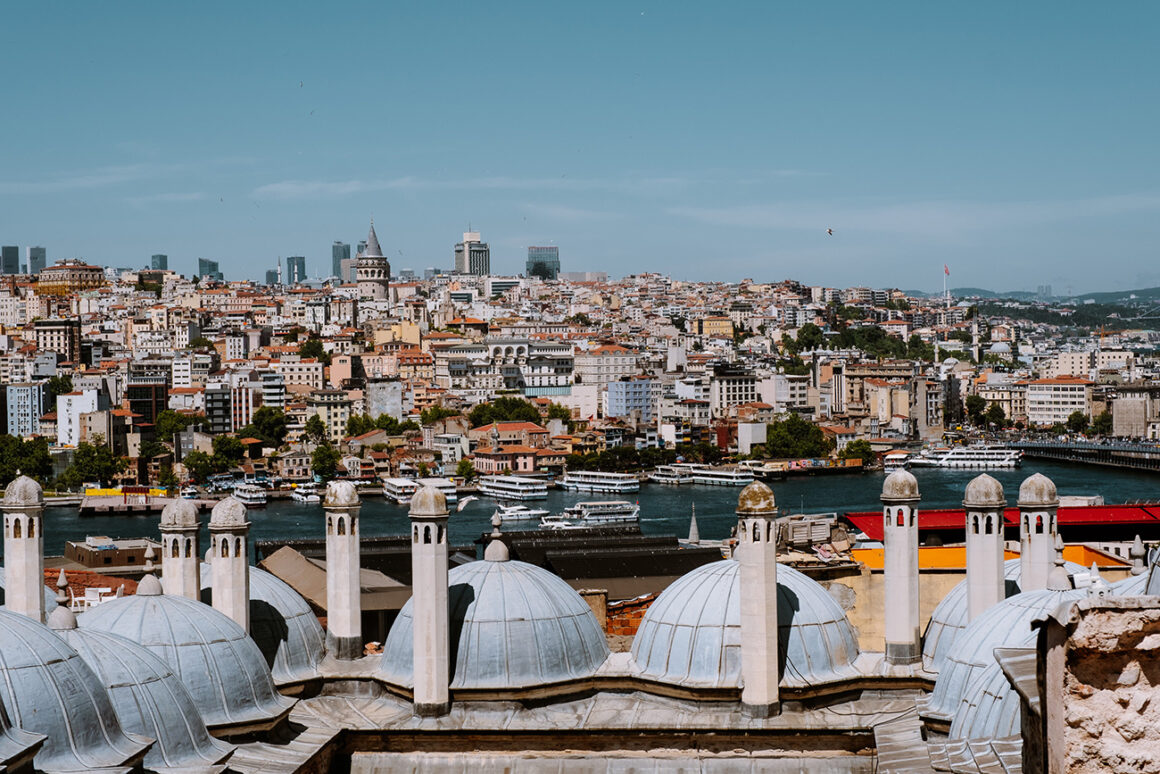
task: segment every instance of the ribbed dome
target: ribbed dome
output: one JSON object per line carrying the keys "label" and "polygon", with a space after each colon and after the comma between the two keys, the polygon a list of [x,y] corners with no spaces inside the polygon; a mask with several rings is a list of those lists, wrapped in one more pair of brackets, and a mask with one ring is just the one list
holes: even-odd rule
{"label": "ribbed dome", "polygon": [[1130,576],[1110,584],[1110,594],[1116,596],[1139,596],[1148,594],[1147,588],[1149,575],[1145,573],[1140,575]]}
{"label": "ribbed dome", "polygon": [[[452,689],[506,689],[525,688],[592,676],[609,654],[603,633],[590,607],[566,582],[546,570],[520,561],[475,561],[449,571],[449,596],[451,631]],[[413,598],[404,605],[386,639],[380,670],[388,681],[408,687],[413,686]]]}
{"label": "ribbed dome", "polygon": [[[967,625],[968,609],[968,583],[964,580],[953,587],[934,609],[923,638],[923,664],[926,671],[938,672],[956,639]],[[1003,566],[1006,585],[1005,594],[1008,598],[1019,593],[1022,564],[1019,558],[1005,560]],[[1084,571],[1081,565],[1065,561],[1064,568],[1069,575]]]}
{"label": "ribbed dome", "polygon": [[963,504],[967,508],[983,508],[1002,507],[1005,503],[1005,497],[1003,488],[1000,482],[991,476],[984,473],[971,480],[965,489]]}
{"label": "ribbed dome", "polygon": [[1021,507],[1029,507],[1029,508],[1058,506],[1059,502],[1056,486],[1049,478],[1040,473],[1036,473],[1023,481],[1020,487],[1017,504]]}
{"label": "ribbed dome", "polygon": [[914,500],[920,498],[917,479],[907,470],[897,470],[885,478],[881,497],[882,501],[906,500]]}
{"label": "ribbed dome", "polygon": [[7,507],[35,506],[44,505],[43,490],[39,483],[27,476],[21,474],[6,486],[3,501],[3,505]]}
{"label": "ribbed dome", "polygon": [[324,501],[324,506],[335,507],[352,507],[360,504],[358,493],[353,482],[346,480],[334,480],[327,484]]}
{"label": "ribbed dome", "polygon": [[81,626],[120,634],[148,648],[169,665],[186,686],[207,725],[212,728],[272,723],[286,713],[295,701],[276,693],[269,668],[256,644],[234,621],[211,607],[179,595],[137,595],[108,601],[80,616]]}
{"label": "ribbed dome", "polygon": [[30,732],[47,735],[47,739],[35,759],[36,768],[46,770],[86,771],[99,768],[123,766],[142,757],[151,740],[128,736],[119,724],[107,691],[99,678],[74,649],[48,628],[22,615],[0,610],[0,704],[6,709],[12,725]]}
{"label": "ribbed dome", "polygon": [[424,485],[413,495],[410,502],[409,513],[410,517],[434,517],[447,515],[448,511],[446,501],[446,495],[435,487]]}
{"label": "ribbed dome", "polygon": [[1021,734],[1021,700],[1002,671],[998,662],[994,661],[975,676],[965,692],[950,727],[949,739],[992,740]]}
{"label": "ribbed dome", "polygon": [[179,498],[167,504],[163,509],[161,514],[160,525],[161,529],[170,528],[182,528],[197,527],[199,523],[199,511],[197,505],[190,500]]}
{"label": "ribbed dome", "polygon": [[[275,684],[280,686],[317,678],[316,667],[325,655],[325,635],[321,625],[308,604],[295,590],[274,575],[255,567],[250,567],[250,636],[258,646],[271,669]],[[202,601],[209,605],[212,601],[212,578],[211,565],[203,563],[201,573]]]}
{"label": "ribbed dome", "polygon": [[1065,591],[1036,590],[1015,595],[991,607],[972,621],[958,637],[944,660],[933,691],[925,702],[920,702],[920,715],[949,720],[953,717],[972,679],[995,661],[993,651],[1000,647],[1026,647],[1034,644],[1035,635],[1030,625],[1032,621],[1054,610],[1065,601],[1079,598],[1084,592],[1074,590]]}
{"label": "ribbed dome", "polygon": [[247,510],[244,504],[231,495],[216,503],[211,512],[210,527],[217,526],[223,527],[240,526],[247,524]]}
{"label": "ribbed dome", "polygon": [[219,763],[232,754],[233,747],[215,739],[209,733],[202,717],[185,687],[168,665],[149,650],[121,636],[91,628],[62,630],[57,633],[76,650],[97,675],[107,691],[122,727],[127,730],[157,740],[145,756],[147,768],[205,766]]}
{"label": "ribbed dome", "polygon": [[[55,596],[51,589],[44,585],[44,593],[45,609],[50,610],[56,605]],[[0,605],[4,604],[5,597],[4,593],[5,581],[5,571],[3,567],[0,567]]]}
{"label": "ribbed dome", "polygon": [[[740,686],[740,590],[738,562],[730,559],[706,564],[682,576],[661,593],[648,609],[633,640],[632,655],[638,674],[648,679],[690,687],[719,688]],[[813,685],[856,676],[853,664],[859,653],[856,636],[841,607],[821,585],[787,565],[777,565],[778,594],[779,654],[783,664],[780,684],[788,686]]]}

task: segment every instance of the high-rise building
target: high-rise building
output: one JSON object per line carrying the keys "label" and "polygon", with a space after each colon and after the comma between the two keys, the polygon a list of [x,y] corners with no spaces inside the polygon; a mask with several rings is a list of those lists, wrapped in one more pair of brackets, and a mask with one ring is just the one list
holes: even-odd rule
{"label": "high-rise building", "polygon": [[536,276],[546,280],[555,280],[560,272],[559,252],[557,246],[529,246],[527,250],[526,276],[530,278]]}
{"label": "high-rise building", "polygon": [[389,300],[390,264],[383,254],[375,231],[372,219],[365,249],[359,251],[356,270],[359,298],[381,301]]}
{"label": "high-rise building", "polygon": [[31,246],[27,248],[28,273],[33,275],[37,274],[46,267],[46,248],[38,246]]}
{"label": "high-rise building", "polygon": [[265,271],[265,284],[269,286],[273,286],[278,284],[278,269],[271,269]]}
{"label": "high-rise building", "polygon": [[223,276],[219,268],[219,262],[203,258],[198,258],[198,275],[203,278],[219,280],[223,280]]}
{"label": "high-rise building", "polygon": [[287,259],[287,278],[290,285],[301,283],[306,279],[305,256],[289,256]]}
{"label": "high-rise building", "polygon": [[332,275],[339,278],[344,281],[346,280],[343,270],[343,261],[351,259],[350,245],[340,241],[335,241],[332,246]]}
{"label": "high-rise building", "polygon": [[46,382],[10,383],[3,388],[6,392],[6,433],[16,437],[26,437],[40,433],[40,419],[45,410],[46,392]]}
{"label": "high-rise building", "polygon": [[155,254],[151,256],[151,268],[154,270],[161,270],[163,271],[168,269],[168,256],[165,254]]}
{"label": "high-rise building", "polygon": [[19,247],[11,245],[0,246],[0,272],[7,275],[11,275],[18,274],[20,270],[19,255]]}
{"label": "high-rise building", "polygon": [[463,241],[455,245],[454,251],[455,269],[457,273],[485,276],[490,274],[490,256],[489,245],[481,241],[479,232],[464,232]]}

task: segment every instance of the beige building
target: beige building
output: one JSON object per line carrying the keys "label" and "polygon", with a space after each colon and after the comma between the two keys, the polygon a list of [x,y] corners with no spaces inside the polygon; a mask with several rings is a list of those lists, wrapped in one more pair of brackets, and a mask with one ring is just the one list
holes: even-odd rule
{"label": "beige building", "polygon": [[1028,383],[1027,392],[1027,418],[1030,425],[1050,425],[1065,422],[1072,413],[1079,411],[1090,417],[1092,412],[1092,394],[1093,382],[1087,379],[1075,377],[1060,377],[1034,380]]}
{"label": "beige building", "polygon": [[334,443],[340,442],[345,436],[346,424],[351,415],[353,402],[345,390],[316,389],[311,391],[307,399],[307,413],[319,416],[327,431],[329,439]]}
{"label": "beige building", "polygon": [[99,288],[106,284],[103,267],[89,265],[80,260],[70,259],[59,261],[53,266],[43,270],[38,274],[37,294],[63,296],[78,292]]}

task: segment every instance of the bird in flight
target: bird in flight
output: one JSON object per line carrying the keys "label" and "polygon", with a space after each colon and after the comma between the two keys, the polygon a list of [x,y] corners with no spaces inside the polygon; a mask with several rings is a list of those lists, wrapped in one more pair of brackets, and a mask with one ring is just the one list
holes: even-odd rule
{"label": "bird in flight", "polygon": [[831,236],[833,236],[833,232],[832,228],[827,228],[826,233]]}

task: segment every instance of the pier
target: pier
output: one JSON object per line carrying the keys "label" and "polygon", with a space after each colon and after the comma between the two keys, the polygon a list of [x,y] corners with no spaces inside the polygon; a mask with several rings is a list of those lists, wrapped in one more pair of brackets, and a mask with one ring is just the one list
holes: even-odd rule
{"label": "pier", "polygon": [[1018,442],[1009,444],[1010,448],[1020,449],[1026,458],[1036,458],[1101,466],[1155,472],[1160,472],[1160,445],[1144,443],[1119,443],[1105,444],[1085,442]]}

